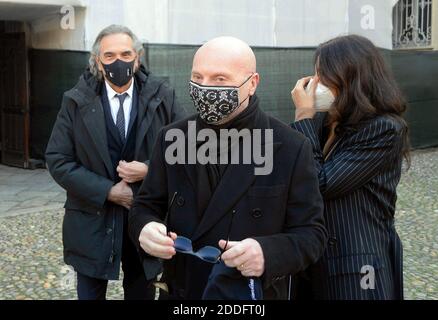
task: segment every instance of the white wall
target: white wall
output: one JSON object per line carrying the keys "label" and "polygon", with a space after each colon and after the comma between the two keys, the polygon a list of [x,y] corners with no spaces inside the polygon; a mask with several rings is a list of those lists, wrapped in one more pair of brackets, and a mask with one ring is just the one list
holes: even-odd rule
{"label": "white wall", "polygon": [[[368,37],[381,47],[392,48],[391,34],[392,30],[392,7],[396,0],[218,0],[55,0],[8,0],[21,6],[26,3],[54,8],[57,13],[50,12],[47,16],[37,17],[29,22],[32,32],[32,46],[39,48],[89,50],[95,38],[101,29],[110,24],[124,24],[131,28],[142,41],[152,43],[201,44],[209,39],[221,35],[230,35],[238,37],[255,46],[270,46],[291,47],[316,46],[320,43],[336,36],[349,33],[357,33]],[[59,22],[62,16],[58,11],[64,3],[74,4],[77,9],[75,13],[76,21],[74,30],[64,30],[59,27]],[[374,9],[374,28],[363,28],[364,14],[360,10],[370,4]],[[0,6],[6,0],[0,0]]]}
{"label": "white wall", "polygon": [[86,28],[85,19],[86,8],[75,8],[75,29],[63,29],[60,24],[60,19],[63,15],[59,13],[55,14],[33,20],[28,23],[31,34],[30,38],[31,48],[48,49],[77,50],[89,50],[85,42],[85,32]]}
{"label": "white wall", "polygon": [[[0,0],[0,20],[12,20],[24,22],[27,27],[29,39],[29,46],[36,48],[86,50],[85,39],[85,6],[89,2],[82,0]],[[63,6],[76,7],[75,14],[75,29],[66,29],[61,27],[61,20],[63,16],[61,9]]]}
{"label": "white wall", "polygon": [[303,0],[277,0],[276,4],[277,26],[275,31],[277,40],[276,45],[289,47],[300,46],[316,46],[320,43],[329,39],[348,32],[348,21],[347,16],[348,4],[348,0]]}
{"label": "white wall", "polygon": [[127,25],[128,19],[125,18],[124,3],[133,1],[131,0],[120,0],[116,1],[100,0],[87,0],[88,3],[86,12],[85,25],[86,25],[85,32],[85,43],[88,51],[90,50],[95,39],[98,34],[102,29],[111,24],[123,24]]}
{"label": "white wall", "polygon": [[[348,13],[349,19],[349,24],[348,29],[349,33],[353,33],[362,35],[370,39],[378,46],[383,48],[392,49],[392,11],[393,7],[397,2],[397,0],[350,0]],[[375,21],[369,21],[368,18],[371,18]]]}
{"label": "white wall", "polygon": [[[379,46],[386,48],[392,48],[391,36],[392,32],[392,8],[396,0],[256,0],[127,0],[123,4],[124,23],[132,28],[142,40],[155,43],[201,44],[209,39],[221,35],[232,35],[240,38],[255,46],[282,46],[286,47],[309,46],[316,46],[320,43],[336,36],[351,33],[356,33],[366,36],[372,40]],[[365,29],[361,23],[367,11],[360,13],[366,5],[374,7],[374,29]]]}
{"label": "white wall", "polygon": [[221,35],[230,35],[238,37],[253,45],[260,46],[313,46],[326,39],[347,32],[348,26],[345,18],[348,0],[236,0],[130,0],[125,2],[124,12],[126,24],[136,31],[141,39],[156,43],[200,44],[214,37]]}

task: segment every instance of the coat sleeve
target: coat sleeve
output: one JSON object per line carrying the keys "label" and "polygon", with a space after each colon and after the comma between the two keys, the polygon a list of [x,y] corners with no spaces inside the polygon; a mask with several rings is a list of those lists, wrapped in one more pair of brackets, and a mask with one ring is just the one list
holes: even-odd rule
{"label": "coat sleeve", "polygon": [[166,109],[166,112],[168,116],[166,125],[182,119],[186,117],[187,113],[185,109],[179,102],[176,95],[175,89],[171,87],[167,80],[160,87],[159,95],[163,97],[163,101]]}
{"label": "coat sleeve", "polygon": [[160,130],[153,150],[148,173],[141,185],[135,198],[129,213],[129,236],[138,249],[140,249],[139,238],[141,231],[146,224],[153,221],[159,222],[163,223],[165,214],[167,210],[168,195],[167,178],[162,150],[163,130]]}
{"label": "coat sleeve", "polygon": [[324,226],[323,211],[323,201],[318,186],[318,181],[314,167],[312,163],[312,153],[310,144],[306,139],[303,143],[296,161],[290,183],[287,204],[287,208],[284,232],[279,234],[253,238],[260,243],[263,251],[265,263],[265,271],[263,276],[264,288],[269,287],[271,283],[277,279],[289,275],[294,275],[319,259],[324,250],[327,237],[327,233]]}
{"label": "coat sleeve", "polygon": [[[172,88],[166,83],[161,90],[166,90],[162,93],[166,98],[164,99],[166,108],[169,110],[170,116],[170,121],[167,125],[173,122],[177,121],[186,117],[187,113],[183,106],[179,104],[179,103],[176,97],[175,90]],[[145,160],[144,162],[149,168],[150,164],[150,160]]]}
{"label": "coat sleeve", "polygon": [[340,151],[335,153],[324,162],[321,143],[318,134],[318,127],[313,119],[305,119],[296,122],[291,126],[308,137],[312,145],[315,163],[317,169],[321,193],[325,199],[330,199],[339,197],[352,192],[362,186],[373,178],[392,161],[396,159],[397,151],[400,147],[401,140],[394,123],[390,121],[382,119],[375,121],[368,125],[358,132],[345,139],[349,139],[342,146]]}
{"label": "coat sleeve", "polygon": [[169,106],[171,113],[171,122],[174,122],[182,119],[186,117],[187,113],[185,109],[179,102],[176,96],[175,90],[174,89],[169,87],[169,93],[168,91],[169,101]]}
{"label": "coat sleeve", "polygon": [[162,223],[167,210],[168,193],[167,192],[167,178],[162,150],[163,130],[160,130],[153,150],[148,173],[143,181],[135,198],[128,217],[128,231],[130,239],[136,248],[147,280],[154,279],[162,270],[162,265],[159,259],[148,254],[141,248],[139,241],[139,237],[142,230],[145,225],[153,221]]}
{"label": "coat sleeve", "polygon": [[112,181],[89,170],[76,161],[75,141],[74,141],[72,116],[69,111],[73,106],[73,102],[68,98],[64,96],[61,108],[54,125],[48,144],[45,155],[49,171],[52,176],[57,183],[68,192],[97,208],[103,208],[109,191],[113,185]]}

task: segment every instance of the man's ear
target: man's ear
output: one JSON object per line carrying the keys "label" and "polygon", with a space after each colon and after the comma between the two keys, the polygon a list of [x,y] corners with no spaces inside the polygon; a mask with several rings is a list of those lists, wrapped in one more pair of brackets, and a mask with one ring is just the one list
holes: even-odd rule
{"label": "man's ear", "polygon": [[134,66],[134,73],[140,68],[141,60],[140,60],[143,53],[139,54],[141,55],[137,54],[136,56]]}
{"label": "man's ear", "polygon": [[250,92],[249,92],[251,96],[255,94],[256,90],[260,80],[260,77],[258,73],[254,73],[250,81],[251,86],[250,87]]}
{"label": "man's ear", "polygon": [[99,71],[103,73],[104,75],[104,72],[103,67],[99,58],[97,57],[99,56],[95,56],[95,61],[97,65]]}
{"label": "man's ear", "polygon": [[140,61],[138,55],[135,60],[134,67],[134,73],[139,69],[140,65]]}

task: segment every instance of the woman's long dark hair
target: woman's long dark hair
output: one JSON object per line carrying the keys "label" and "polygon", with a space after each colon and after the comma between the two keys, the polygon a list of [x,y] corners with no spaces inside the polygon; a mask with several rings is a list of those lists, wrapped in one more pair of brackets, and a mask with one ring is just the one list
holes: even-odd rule
{"label": "woman's long dark hair", "polygon": [[364,37],[356,35],[349,35],[335,38],[320,45],[317,49],[315,55],[315,62],[316,70],[322,84],[328,87],[336,92],[336,99],[329,113],[329,124],[337,122],[336,134],[343,134],[353,131],[362,123],[370,120],[380,115],[387,115],[392,117],[402,125],[402,146],[400,151],[410,165],[408,129],[406,122],[402,116],[406,110],[407,104],[381,54],[372,42]]}

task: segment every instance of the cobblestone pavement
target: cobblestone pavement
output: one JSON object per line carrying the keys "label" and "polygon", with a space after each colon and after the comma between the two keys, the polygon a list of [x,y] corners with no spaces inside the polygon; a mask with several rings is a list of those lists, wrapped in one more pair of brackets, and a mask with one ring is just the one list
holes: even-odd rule
{"label": "cobblestone pavement", "polygon": [[[61,189],[53,183],[45,170],[28,171],[0,166],[0,299],[76,299],[74,272],[62,262],[61,226],[63,214],[62,203],[65,196]],[[405,294],[406,299],[438,299],[438,149],[428,149],[412,153],[412,168],[404,173],[398,189],[398,201],[396,219],[396,225],[404,246],[404,260]],[[108,299],[123,299],[123,294],[121,281],[110,281],[108,289]]]}
{"label": "cobblestone pavement", "polygon": [[7,216],[17,215],[41,211],[55,210],[61,208],[65,200],[65,193],[52,179],[45,169],[27,170],[21,170],[16,168],[0,165],[0,217]]}

